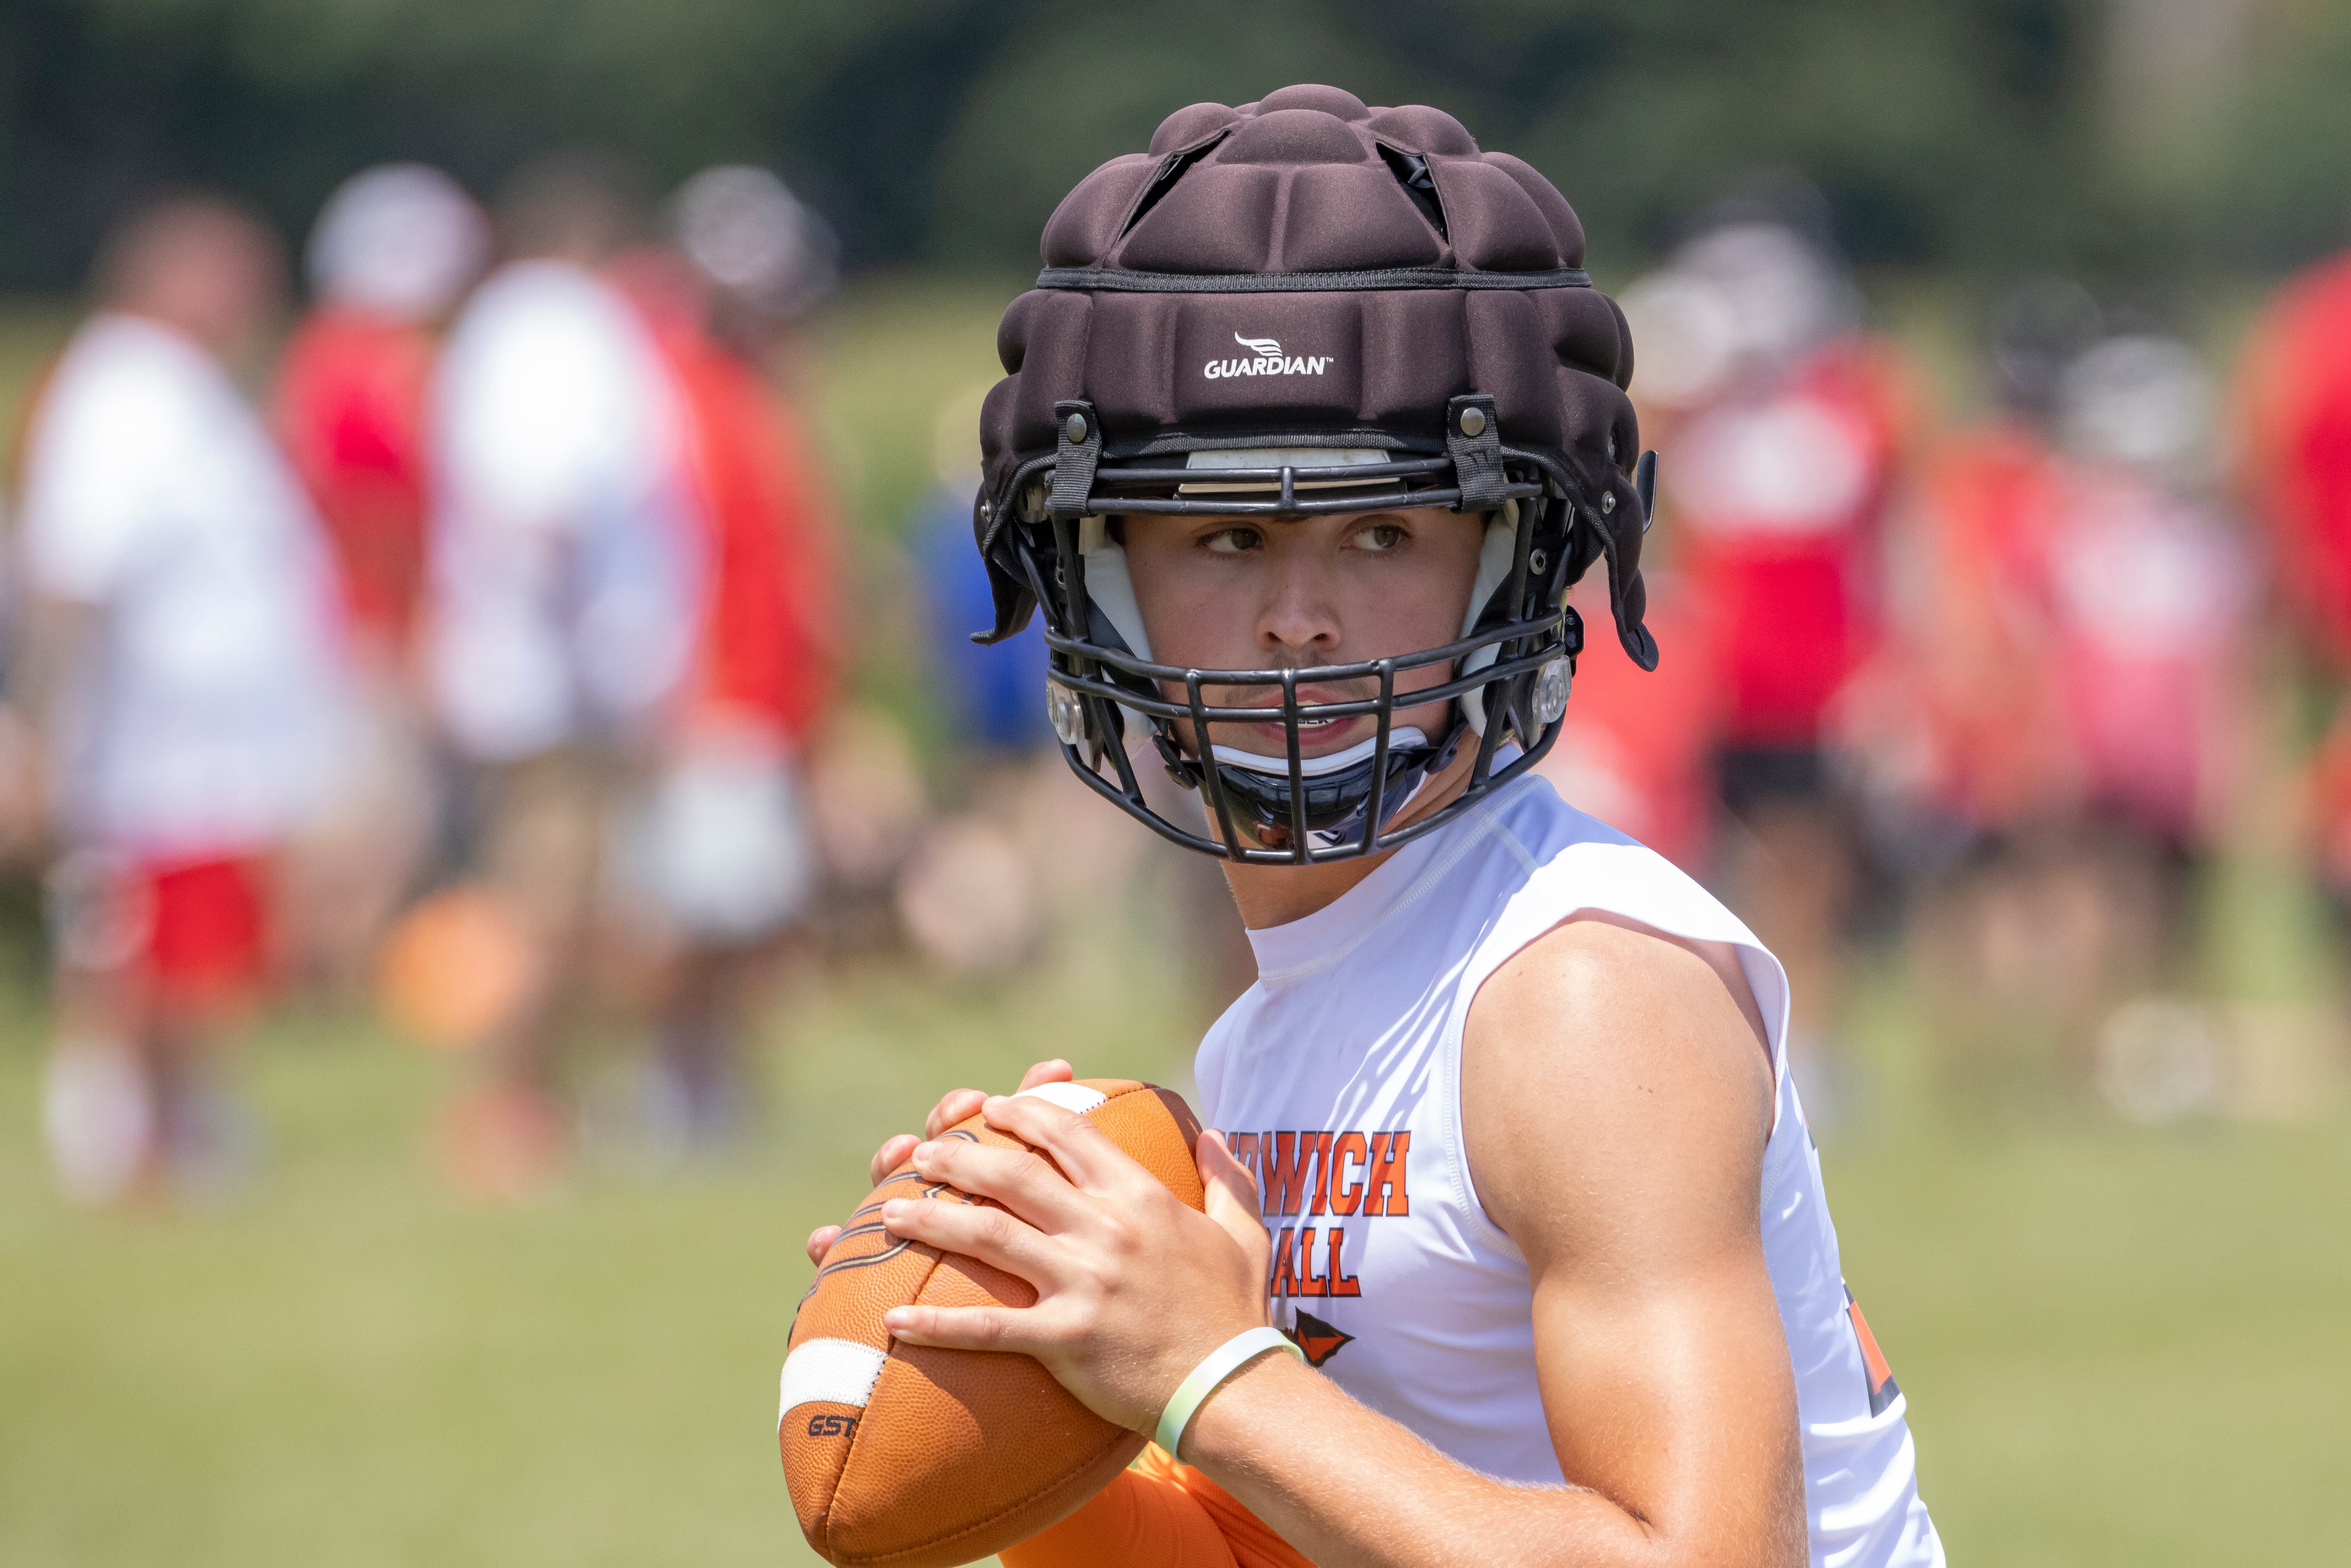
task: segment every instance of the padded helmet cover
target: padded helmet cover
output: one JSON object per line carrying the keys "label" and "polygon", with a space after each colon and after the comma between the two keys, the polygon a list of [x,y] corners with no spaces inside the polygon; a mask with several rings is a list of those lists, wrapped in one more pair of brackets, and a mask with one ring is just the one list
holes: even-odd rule
{"label": "padded helmet cover", "polygon": [[1565,580],[1606,554],[1619,639],[1638,664],[1654,666],[1637,568],[1643,513],[1631,476],[1639,440],[1629,399],[1632,345],[1623,313],[1583,275],[1583,229],[1567,201],[1532,167],[1505,153],[1484,152],[1454,118],[1426,106],[1372,108],[1335,88],[1296,85],[1239,108],[1198,103],[1167,118],[1145,152],[1113,158],[1063,200],[1043,233],[1044,274],[1007,309],[998,337],[1005,377],[987,397],[980,423],[985,471],[975,523],[996,589],[998,639],[1026,624],[1035,600],[995,549],[1014,511],[1020,477],[1056,452],[1058,402],[1083,399],[1098,412],[1106,455],[1232,446],[1348,444],[1442,453],[1448,400],[1468,392],[1491,396],[1503,444],[1539,455],[1568,476],[1581,517]]}

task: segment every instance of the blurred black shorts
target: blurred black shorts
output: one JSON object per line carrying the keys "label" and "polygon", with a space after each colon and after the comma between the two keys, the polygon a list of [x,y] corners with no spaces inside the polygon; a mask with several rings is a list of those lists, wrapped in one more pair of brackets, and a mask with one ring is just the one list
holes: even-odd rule
{"label": "blurred black shorts", "polygon": [[1828,802],[1836,797],[1835,781],[1828,756],[1821,747],[1749,747],[1728,748],[1717,756],[1718,783],[1723,806],[1734,815],[1742,815],[1754,808],[1782,802]]}

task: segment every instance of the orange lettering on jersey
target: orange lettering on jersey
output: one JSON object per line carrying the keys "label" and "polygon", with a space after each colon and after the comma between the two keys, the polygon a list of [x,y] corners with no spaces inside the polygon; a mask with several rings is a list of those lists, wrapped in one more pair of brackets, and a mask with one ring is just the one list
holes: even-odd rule
{"label": "orange lettering on jersey", "polygon": [[1401,1131],[1371,1134],[1371,1155],[1366,1176],[1367,1198],[1362,1208],[1366,1216],[1409,1214],[1407,1164],[1406,1157],[1412,1134]]}
{"label": "orange lettering on jersey", "polygon": [[1228,1145],[1236,1161],[1250,1173],[1257,1181],[1261,1194],[1265,1184],[1258,1167],[1259,1134],[1252,1133],[1237,1133],[1228,1135]]}
{"label": "orange lettering on jersey", "polygon": [[1316,1134],[1316,1179],[1311,1189],[1308,1213],[1318,1216],[1324,1214],[1331,1180],[1330,1172],[1332,1134],[1327,1130]]}
{"label": "orange lettering on jersey", "polygon": [[1353,1157],[1359,1168],[1367,1166],[1367,1141],[1363,1132],[1348,1131],[1336,1134],[1325,1174],[1329,1212],[1342,1216],[1352,1216],[1363,1200],[1365,1189],[1360,1177],[1350,1182],[1347,1163]]}
{"label": "orange lettering on jersey", "polygon": [[1327,1293],[1332,1297],[1359,1297],[1363,1293],[1357,1277],[1345,1274],[1343,1268],[1343,1247],[1344,1228],[1333,1227],[1327,1229]]}
{"label": "orange lettering on jersey", "polygon": [[1272,1270],[1268,1292],[1270,1297],[1291,1296],[1299,1292],[1293,1267],[1293,1244],[1296,1232],[1295,1228],[1284,1226],[1280,1228],[1272,1250]]}
{"label": "orange lettering on jersey", "polygon": [[1299,1256],[1294,1274],[1297,1295],[1321,1297],[1328,1294],[1328,1282],[1326,1278],[1314,1272],[1316,1260],[1315,1252],[1316,1228],[1302,1226],[1298,1234]]}
{"label": "orange lettering on jersey", "polygon": [[1267,1179],[1262,1186],[1265,1212],[1298,1216],[1309,1192],[1308,1171],[1321,1147],[1320,1135],[1285,1131],[1275,1134],[1271,1160],[1265,1160],[1265,1145],[1260,1144],[1260,1161],[1268,1166]]}

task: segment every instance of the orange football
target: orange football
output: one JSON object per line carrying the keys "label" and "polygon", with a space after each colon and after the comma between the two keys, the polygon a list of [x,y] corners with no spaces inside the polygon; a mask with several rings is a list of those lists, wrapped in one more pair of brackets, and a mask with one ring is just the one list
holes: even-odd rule
{"label": "orange football", "polygon": [[[1145,1440],[1092,1414],[1032,1358],[1011,1354],[952,1351],[898,1345],[882,1324],[883,1313],[899,1304],[1029,1306],[1036,1294],[1028,1283],[972,1259],[889,1236],[878,1215],[887,1198],[925,1195],[976,1202],[952,1188],[927,1184],[902,1166],[856,1209],[825,1258],[798,1312],[781,1378],[778,1438],[787,1479],[801,1528],[814,1551],[841,1567],[945,1568],[986,1557],[1065,1518],[1128,1464]],[[1081,1081],[1026,1091],[1086,1116],[1195,1209],[1205,1205],[1194,1152],[1200,1124],[1179,1094],[1132,1081]],[[974,1117],[942,1134],[1003,1147],[1027,1146]]]}

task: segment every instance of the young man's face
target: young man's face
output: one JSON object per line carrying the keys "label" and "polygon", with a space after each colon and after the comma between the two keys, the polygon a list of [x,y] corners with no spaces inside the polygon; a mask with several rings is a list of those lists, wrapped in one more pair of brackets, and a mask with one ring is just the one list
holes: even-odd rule
{"label": "young man's face", "polygon": [[[1279,520],[1130,516],[1124,523],[1123,548],[1155,661],[1194,668],[1306,670],[1417,652],[1458,641],[1475,580],[1487,518],[1426,507]],[[1267,706],[1274,716],[1264,723],[1212,725],[1215,744],[1278,757],[1287,752],[1279,686],[1205,687],[1209,706]],[[1373,737],[1377,720],[1366,715],[1300,726],[1303,755],[1319,757]],[[1297,684],[1300,704],[1359,700],[1378,695],[1375,677]],[[1394,727],[1417,726],[1435,742],[1448,729],[1446,701],[1397,709]],[[1447,664],[1400,672],[1398,692],[1429,689],[1452,678]],[[1185,700],[1179,683],[1167,695]]]}

